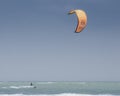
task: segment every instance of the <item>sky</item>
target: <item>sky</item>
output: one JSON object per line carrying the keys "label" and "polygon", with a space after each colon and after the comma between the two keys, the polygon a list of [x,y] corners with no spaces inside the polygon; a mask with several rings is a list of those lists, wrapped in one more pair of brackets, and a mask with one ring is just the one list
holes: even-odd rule
{"label": "sky", "polygon": [[[120,81],[120,30],[120,0],[0,0],[0,81]],[[81,9],[85,11],[87,15],[88,19],[87,25],[85,29],[80,33],[74,33],[77,23],[77,18],[75,14],[71,15],[68,15],[68,12],[74,9]]]}

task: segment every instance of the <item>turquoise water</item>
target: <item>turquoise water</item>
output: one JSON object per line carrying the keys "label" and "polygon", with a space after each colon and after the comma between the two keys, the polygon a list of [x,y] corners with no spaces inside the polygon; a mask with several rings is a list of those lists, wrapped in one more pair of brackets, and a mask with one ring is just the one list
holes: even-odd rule
{"label": "turquoise water", "polygon": [[101,96],[108,95],[106,96],[111,95],[112,95],[116,96],[114,95],[120,96],[120,82],[32,82],[33,83],[32,87],[30,84],[31,82],[4,82],[0,82],[0,96],[2,95],[7,96],[9,95],[24,96],[22,95],[26,96],[30,95],[34,96],[38,95],[47,96],[47,95],[52,96],[54,95],[59,96],[57,95],[62,96],[68,96],[72,95],[76,96],[80,96],[84,95],[84,96],[88,95],[86,96],[97,95],[103,95]]}

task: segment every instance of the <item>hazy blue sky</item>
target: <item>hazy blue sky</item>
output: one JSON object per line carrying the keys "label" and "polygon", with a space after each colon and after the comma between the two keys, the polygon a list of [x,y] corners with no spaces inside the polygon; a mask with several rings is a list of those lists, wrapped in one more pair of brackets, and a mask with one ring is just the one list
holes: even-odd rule
{"label": "hazy blue sky", "polygon": [[[0,81],[20,80],[24,80],[24,81],[28,80],[49,81],[83,81],[120,81],[120,20],[120,0],[0,0]],[[74,33],[75,28],[77,24],[77,20],[76,15],[70,15],[66,14],[72,9],[82,9],[87,12],[88,18],[88,23],[86,28],[79,34]]]}

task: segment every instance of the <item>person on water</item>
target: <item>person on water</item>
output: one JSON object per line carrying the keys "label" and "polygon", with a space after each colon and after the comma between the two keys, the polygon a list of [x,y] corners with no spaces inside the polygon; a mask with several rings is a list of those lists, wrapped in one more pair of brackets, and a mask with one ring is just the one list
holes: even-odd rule
{"label": "person on water", "polygon": [[30,86],[32,86],[34,87],[32,88],[36,88],[37,87],[32,85],[34,84],[32,83],[31,81]]}
{"label": "person on water", "polygon": [[32,82],[31,81],[30,86],[33,86]]}

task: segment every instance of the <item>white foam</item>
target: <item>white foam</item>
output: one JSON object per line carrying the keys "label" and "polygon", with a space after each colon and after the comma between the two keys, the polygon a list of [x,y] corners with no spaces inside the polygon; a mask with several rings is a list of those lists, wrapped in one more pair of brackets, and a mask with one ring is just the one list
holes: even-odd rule
{"label": "white foam", "polygon": [[33,88],[35,86],[10,86],[10,88],[16,89],[25,88]]}
{"label": "white foam", "polygon": [[7,87],[1,87],[4,89],[10,88],[15,89],[28,88],[33,88],[35,86],[11,86]]}
{"label": "white foam", "polygon": [[99,93],[99,95],[85,94],[78,94],[68,93],[64,93],[62,94],[50,94],[46,95],[48,94],[43,94],[33,95],[19,94],[0,94],[0,96],[120,96],[120,95],[114,95],[106,94],[100,95]]}
{"label": "white foam", "polygon": [[54,82],[39,82],[36,84],[52,84],[56,82]]}

